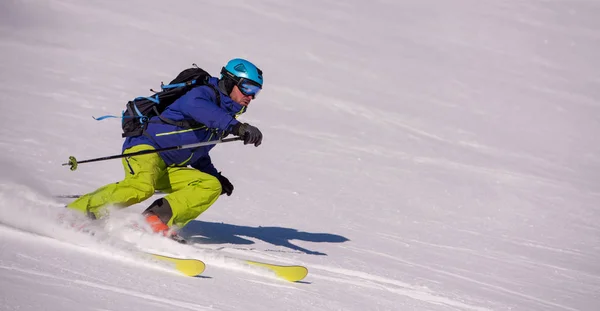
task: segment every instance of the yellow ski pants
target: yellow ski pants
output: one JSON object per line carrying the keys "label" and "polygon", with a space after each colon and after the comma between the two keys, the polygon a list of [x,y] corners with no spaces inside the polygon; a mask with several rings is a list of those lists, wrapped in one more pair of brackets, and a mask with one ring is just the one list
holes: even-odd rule
{"label": "yellow ski pants", "polygon": [[[172,217],[166,225],[170,226],[175,225],[181,228],[190,221],[196,218],[213,204],[218,198],[222,191],[220,183],[216,177],[192,168],[184,167],[168,167],[157,153],[122,158],[125,174],[125,179],[119,182],[106,185],[92,192],[82,196],[68,205],[69,208],[93,214],[99,219],[104,213],[103,208],[109,205],[125,207],[144,201],[153,195],[156,189],[169,194],[164,197],[168,202],[172,211]],[[151,145],[138,145],[125,150],[124,153],[132,153],[144,150],[155,150]]]}

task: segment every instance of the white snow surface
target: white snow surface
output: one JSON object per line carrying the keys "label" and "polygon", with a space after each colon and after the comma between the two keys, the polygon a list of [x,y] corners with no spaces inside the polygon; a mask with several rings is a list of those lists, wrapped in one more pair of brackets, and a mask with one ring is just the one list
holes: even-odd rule
{"label": "white snow surface", "polygon": [[[0,310],[600,310],[600,1],[372,0],[246,1],[66,0],[2,0],[0,10]],[[62,208],[68,201],[54,196],[86,193],[124,177],[119,159],[81,165],[74,173],[62,165],[71,154],[82,160],[121,153],[119,120],[93,121],[92,116],[119,115],[128,99],[144,95],[195,62],[216,76],[229,58],[246,57],[264,70],[265,88],[241,119],[262,129],[265,138],[259,149],[234,142],[215,147],[212,162],[236,185],[232,197],[223,197],[182,232],[201,245],[186,246],[126,228],[152,200],[113,213],[97,236],[71,229],[60,217],[80,218]],[[208,265],[202,277],[186,278],[134,251],[139,246],[168,254],[203,259]],[[310,273],[302,282],[290,283],[232,260],[227,256],[308,266]]]}

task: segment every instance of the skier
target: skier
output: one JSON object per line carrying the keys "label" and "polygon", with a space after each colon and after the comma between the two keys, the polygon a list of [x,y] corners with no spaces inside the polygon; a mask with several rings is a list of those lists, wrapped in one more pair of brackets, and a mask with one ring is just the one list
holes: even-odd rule
{"label": "skier", "polygon": [[[169,194],[151,203],[142,214],[154,232],[160,233],[177,240],[181,238],[170,228],[174,226],[181,228],[204,212],[223,194],[231,195],[234,189],[232,183],[213,166],[209,152],[215,145],[211,145],[194,149],[187,149],[127,157],[122,160],[125,173],[124,180],[104,186],[91,193],[82,196],[67,206],[72,209],[78,210],[95,219],[105,216],[107,205],[126,207],[146,200],[158,190]],[[252,100],[256,98],[263,85],[262,71],[249,61],[240,58],[231,60],[222,68],[220,80],[212,76],[206,85],[195,87],[179,98],[162,112],[161,117],[175,121],[191,122],[198,127],[191,128],[163,122],[156,116],[151,119],[144,135],[127,137],[123,145],[124,154],[167,147],[221,139],[229,134],[242,137],[244,144],[252,144],[257,147],[262,143],[262,133],[257,127],[237,121],[236,117],[244,113]]]}

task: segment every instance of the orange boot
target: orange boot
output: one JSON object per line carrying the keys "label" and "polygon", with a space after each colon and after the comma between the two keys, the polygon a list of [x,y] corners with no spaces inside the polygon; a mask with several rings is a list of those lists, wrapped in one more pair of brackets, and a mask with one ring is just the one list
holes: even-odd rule
{"label": "orange boot", "polygon": [[170,229],[167,225],[163,223],[157,215],[149,213],[145,217],[146,222],[150,225],[151,229],[156,233],[160,233],[167,237],[168,237],[180,243],[185,244],[188,242],[174,231],[170,230]]}
{"label": "orange boot", "polygon": [[162,233],[166,236],[169,230],[168,226],[162,222],[158,216],[154,214],[147,214],[146,217],[146,221],[150,226],[154,233]]}

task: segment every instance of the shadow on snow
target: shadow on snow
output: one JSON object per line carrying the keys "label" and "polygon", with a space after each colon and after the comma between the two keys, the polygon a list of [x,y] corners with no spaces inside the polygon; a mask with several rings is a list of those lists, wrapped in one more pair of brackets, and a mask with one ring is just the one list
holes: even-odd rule
{"label": "shadow on snow", "polygon": [[296,240],[320,243],[340,243],[350,241],[347,238],[336,234],[303,232],[292,228],[272,227],[258,227],[242,226],[220,223],[193,220],[185,226],[181,233],[190,242],[202,244],[225,244],[248,245],[256,243],[248,238],[258,239],[276,246],[284,247],[291,250],[313,255],[327,255],[324,253],[311,250],[292,244],[290,240]]}

